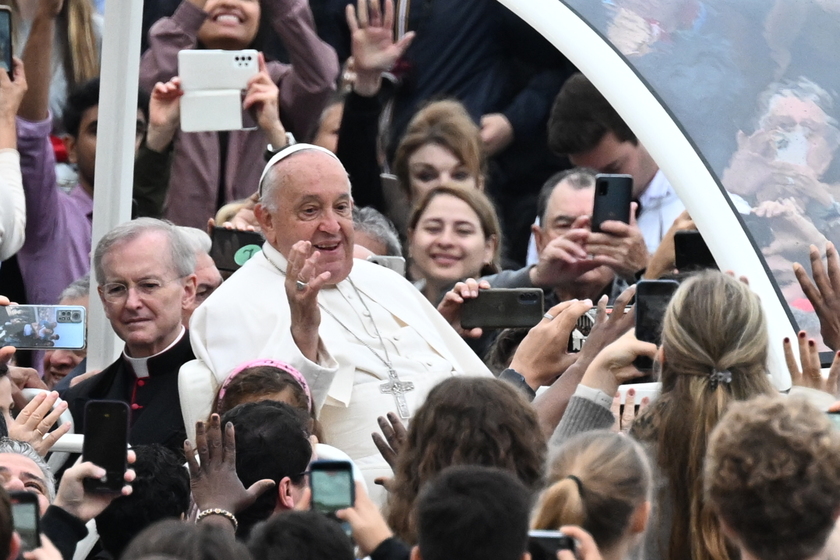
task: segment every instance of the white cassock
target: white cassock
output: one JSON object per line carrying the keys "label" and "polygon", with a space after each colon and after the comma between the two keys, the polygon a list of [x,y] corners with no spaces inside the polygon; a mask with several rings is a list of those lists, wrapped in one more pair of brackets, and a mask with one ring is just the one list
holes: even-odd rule
{"label": "white cassock", "polygon": [[397,409],[394,395],[381,393],[380,386],[389,381],[388,370],[381,358],[389,359],[402,382],[413,382],[415,389],[404,394],[411,416],[435,384],[450,376],[461,374],[491,376],[485,365],[418,290],[395,272],[367,261],[355,260],[348,279],[320,291],[321,317],[317,364],[304,357],[291,336],[289,306],[284,286],[287,260],[266,242],[262,250],[218,288],[193,314],[190,324],[191,343],[197,359],[185,364],[180,371],[179,386],[186,429],[192,439],[196,420],[208,418],[218,387],[235,366],[253,359],[273,359],[287,362],[302,372],[309,384],[326,442],[346,452],[362,470],[370,489],[376,476],[390,476],[390,470],[373,443],[371,433],[378,431],[377,418]]}

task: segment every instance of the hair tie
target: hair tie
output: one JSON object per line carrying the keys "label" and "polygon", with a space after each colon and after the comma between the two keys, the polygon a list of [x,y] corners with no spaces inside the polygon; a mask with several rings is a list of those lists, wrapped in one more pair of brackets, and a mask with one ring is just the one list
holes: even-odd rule
{"label": "hair tie", "polygon": [[219,391],[218,402],[221,403],[227,388],[234,377],[246,369],[261,366],[267,366],[274,367],[289,374],[302,388],[307,398],[308,405],[308,409],[312,410],[312,399],[309,387],[303,375],[294,367],[284,362],[268,359],[259,359],[244,363],[238,366],[231,371],[223,383]]}
{"label": "hair tie", "polygon": [[716,390],[716,389],[720,383],[730,384],[732,380],[732,373],[728,370],[718,370],[713,368],[709,376],[709,384],[712,391]]}
{"label": "hair tie", "polygon": [[576,484],[578,488],[579,493],[582,497],[584,490],[582,482],[577,476],[569,474],[565,478],[573,480]]}

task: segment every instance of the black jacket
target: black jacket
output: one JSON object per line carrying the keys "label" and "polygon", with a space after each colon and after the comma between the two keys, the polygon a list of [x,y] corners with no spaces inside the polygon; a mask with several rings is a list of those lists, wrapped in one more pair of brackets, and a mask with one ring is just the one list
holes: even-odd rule
{"label": "black jacket", "polygon": [[136,377],[130,365],[122,356],[99,374],[71,388],[65,395],[75,422],[75,430],[78,434],[84,431],[84,413],[86,403],[91,400],[116,400],[126,402],[131,407],[129,436],[128,440],[131,445],[158,443],[182,454],[186,433],[182,417],[178,387],[178,372],[181,366],[194,358],[187,332],[176,345],[160,355],[150,358],[148,363],[149,377],[140,380]]}

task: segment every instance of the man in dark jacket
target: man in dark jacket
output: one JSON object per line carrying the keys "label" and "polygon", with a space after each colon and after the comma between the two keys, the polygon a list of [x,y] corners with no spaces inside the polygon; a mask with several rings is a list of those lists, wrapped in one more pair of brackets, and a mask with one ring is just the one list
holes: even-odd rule
{"label": "man in dark jacket", "polygon": [[158,443],[179,452],[186,436],[181,411],[178,389],[178,371],[181,365],[194,358],[186,331],[181,322],[183,309],[192,305],[196,294],[195,253],[172,224],[149,218],[142,218],[116,227],[99,241],[94,257],[95,274],[105,312],[115,332],[127,344],[119,359],[100,373],[70,389],[66,396],[78,432],[84,431],[84,407],[89,400],[119,400],[127,403],[131,407],[129,441],[132,445]]}

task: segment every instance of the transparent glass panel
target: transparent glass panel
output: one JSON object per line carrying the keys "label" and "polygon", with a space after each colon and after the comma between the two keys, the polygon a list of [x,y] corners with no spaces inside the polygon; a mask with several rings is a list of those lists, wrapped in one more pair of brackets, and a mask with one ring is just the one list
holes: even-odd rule
{"label": "transparent glass panel", "polygon": [[792,320],[815,337],[819,335],[819,324],[793,273],[793,262],[800,262],[810,275],[809,245],[814,244],[824,256],[827,241],[838,244],[840,233],[840,171],[837,93],[840,89],[840,0],[562,0],[615,48],[649,86],[685,132],[730,200],[776,283],[778,293],[787,303]]}

